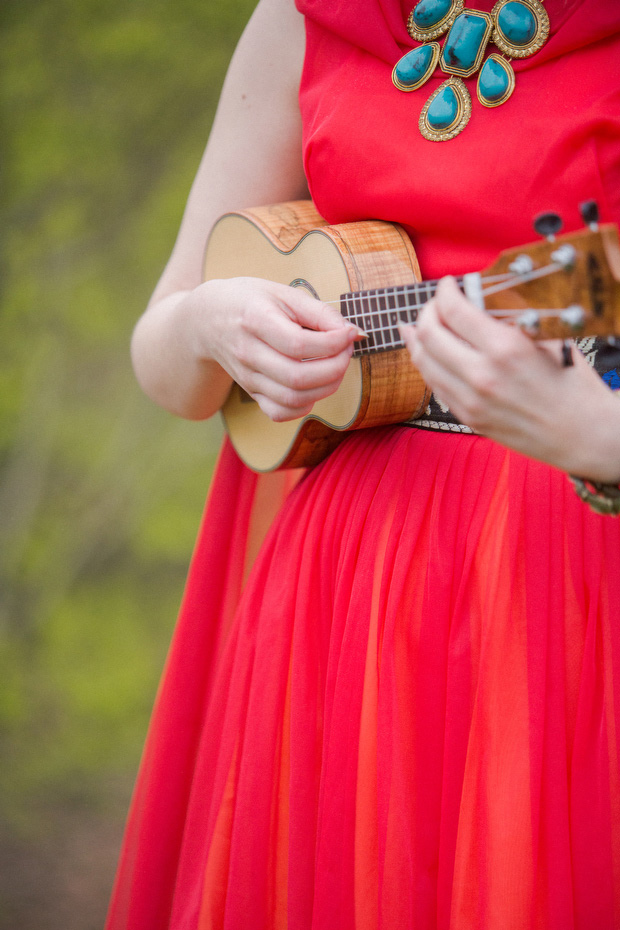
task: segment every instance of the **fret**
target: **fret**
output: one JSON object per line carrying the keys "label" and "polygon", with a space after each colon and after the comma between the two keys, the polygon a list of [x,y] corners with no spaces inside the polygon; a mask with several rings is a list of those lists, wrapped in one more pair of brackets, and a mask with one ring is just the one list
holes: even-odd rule
{"label": "fret", "polygon": [[[392,311],[397,311],[398,307],[396,299],[396,296],[392,290],[387,296],[387,300],[388,306]],[[392,314],[397,320],[399,317],[398,311]]]}
{"label": "fret", "polygon": [[[385,347],[385,332],[381,322],[381,315],[376,306],[377,302],[376,296],[374,299],[374,307],[372,315],[373,327],[375,335],[375,344],[378,349]],[[371,299],[369,296],[367,299],[369,303]]]}
{"label": "fret", "polygon": [[343,294],[340,298],[340,312],[343,317],[349,321],[355,323],[354,315],[352,311],[350,300],[350,294]]}
{"label": "fret", "polygon": [[386,344],[393,348],[395,339],[398,341],[399,336],[397,327],[402,320],[402,313],[401,309],[402,303],[401,296],[395,288],[386,302],[387,306],[386,318],[387,326],[387,335]]}
{"label": "fret", "polygon": [[[431,280],[416,283],[352,292],[342,295],[340,299],[341,312],[349,320],[367,333],[367,338],[355,346],[353,354],[356,358],[364,354],[404,346],[397,327],[402,323],[413,324],[417,321],[420,309],[433,297],[439,281]],[[463,278],[457,278],[457,284],[463,290]]]}
{"label": "fret", "polygon": [[364,308],[362,302],[362,292],[358,292],[355,296],[356,321],[357,320],[359,325],[363,330],[364,326]]}
{"label": "fret", "polygon": [[[396,294],[396,303],[399,310],[397,315],[399,324],[408,322],[409,318],[410,297],[403,288],[401,292]],[[403,344],[397,326],[393,326],[391,334],[392,346],[402,346]]]}
{"label": "fret", "polygon": [[390,326],[385,293],[377,295],[377,309],[381,327],[386,330],[389,330]]}
{"label": "fret", "polygon": [[359,294],[351,294],[350,297],[353,310],[353,314],[354,320],[357,325],[361,326],[361,317],[359,299]]}
{"label": "fret", "polygon": [[388,300],[388,306],[392,311],[389,316],[390,322],[390,341],[391,345],[398,344],[399,335],[397,327],[402,318],[401,309],[402,304],[401,297],[405,295],[398,294],[396,291],[393,291]]}
{"label": "fret", "polygon": [[368,291],[361,292],[360,305],[362,316],[362,329],[369,335],[365,342],[366,348],[370,350],[377,348],[377,328],[373,318]]}

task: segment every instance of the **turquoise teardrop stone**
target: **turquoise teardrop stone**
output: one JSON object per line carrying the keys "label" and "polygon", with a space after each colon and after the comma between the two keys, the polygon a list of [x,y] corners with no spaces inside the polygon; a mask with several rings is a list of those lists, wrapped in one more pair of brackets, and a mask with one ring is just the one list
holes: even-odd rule
{"label": "turquoise teardrop stone", "polygon": [[457,117],[459,109],[459,103],[455,91],[449,84],[440,91],[430,105],[426,114],[426,118],[431,128],[436,131],[442,131],[449,128],[455,121]]}
{"label": "turquoise teardrop stone", "polygon": [[473,67],[483,43],[486,45],[485,38],[487,34],[487,20],[483,17],[472,12],[466,12],[459,15],[454,22],[443,47],[442,59],[448,70],[455,68],[466,72]]}
{"label": "turquoise teardrop stone", "polygon": [[400,59],[395,68],[394,73],[398,81],[404,85],[410,86],[422,81],[431,64],[433,55],[433,49],[432,45],[424,45],[410,51]]}
{"label": "turquoise teardrop stone", "polygon": [[493,103],[501,99],[507,92],[509,85],[509,76],[504,66],[496,59],[488,58],[481,69],[478,80],[478,87],[481,94],[489,103]]}
{"label": "turquoise teardrop stone", "polygon": [[512,0],[501,9],[497,17],[498,26],[501,32],[510,43],[516,46],[525,46],[529,44],[537,33],[537,20],[531,9],[518,0]]}
{"label": "turquoise teardrop stone", "polygon": [[421,0],[414,9],[412,17],[415,25],[422,29],[427,29],[432,27],[441,22],[449,11],[452,5],[453,0]]}

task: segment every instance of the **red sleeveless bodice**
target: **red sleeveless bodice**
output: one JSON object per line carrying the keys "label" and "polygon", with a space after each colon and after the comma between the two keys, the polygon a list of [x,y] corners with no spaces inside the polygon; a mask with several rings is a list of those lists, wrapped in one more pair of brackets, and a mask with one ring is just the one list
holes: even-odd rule
{"label": "red sleeveless bodice", "polygon": [[[617,930],[620,918],[620,521],[595,515],[578,499],[563,474],[476,436],[450,436],[398,427],[357,432],[295,486],[276,516],[255,562],[256,544],[296,476],[251,476],[225,446],[192,563],[184,602],[157,702],[131,811],[107,930],[482,930]],[[389,76],[398,57],[411,45],[404,24],[409,8],[394,0],[297,0],[307,19],[307,55],[301,91],[305,163],[313,199],[331,223],[376,217],[402,223],[411,233],[426,277],[481,268],[503,247],[532,239],[531,217],[545,209],[561,213],[568,229],[579,225],[578,202],[596,198],[604,219],[620,221],[620,4],[615,0],[548,0],[552,37],[536,56],[515,65],[517,88],[508,103],[489,111],[474,101],[470,125],[452,142],[430,143],[418,134],[418,112],[441,77],[409,95],[394,89]]]}

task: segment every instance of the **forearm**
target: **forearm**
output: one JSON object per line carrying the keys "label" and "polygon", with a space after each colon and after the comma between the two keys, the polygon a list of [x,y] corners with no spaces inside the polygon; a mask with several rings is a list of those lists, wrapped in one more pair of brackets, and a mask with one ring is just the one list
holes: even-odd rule
{"label": "forearm", "polygon": [[177,415],[190,419],[205,419],[216,413],[226,398],[232,379],[216,360],[205,351],[205,340],[199,335],[204,328],[205,304],[208,300],[208,285],[201,285],[199,289],[181,291],[171,294],[152,303],[136,325],[131,344],[132,361],[137,379],[144,392],[157,404]]}
{"label": "forearm", "polygon": [[257,289],[254,285],[234,293],[220,282],[201,283],[204,249],[214,223],[224,213],[259,204],[304,198],[307,194],[301,151],[301,124],[297,96],[305,43],[303,18],[290,0],[260,0],[239,44],[226,78],[211,135],[192,188],[173,252],[146,311],[137,324],[132,341],[132,357],[138,382],[150,398],[175,414],[194,419],[208,418],[222,405],[232,380],[243,374],[235,360],[239,337],[231,323],[231,313],[238,328],[243,323],[243,309],[253,304]]}

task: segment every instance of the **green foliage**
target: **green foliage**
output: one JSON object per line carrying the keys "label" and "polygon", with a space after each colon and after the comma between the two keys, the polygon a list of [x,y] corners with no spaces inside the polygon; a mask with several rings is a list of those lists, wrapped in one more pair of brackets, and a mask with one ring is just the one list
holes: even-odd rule
{"label": "green foliage", "polygon": [[0,41],[2,145],[0,275],[0,690],[0,819],[26,834],[35,829],[42,804],[103,803],[113,775],[125,786],[136,764],[174,620],[220,434],[218,424],[185,424],[152,407],[135,386],[128,359],[128,338],[170,251],[188,190],[206,138],[228,59],[254,3],[220,0],[23,0],[2,7]]}

